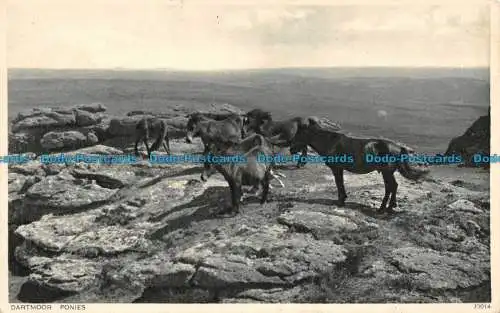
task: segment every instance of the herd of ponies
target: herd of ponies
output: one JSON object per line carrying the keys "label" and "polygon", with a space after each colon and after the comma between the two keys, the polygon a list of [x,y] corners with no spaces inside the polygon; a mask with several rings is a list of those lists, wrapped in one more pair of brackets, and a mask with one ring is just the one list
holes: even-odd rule
{"label": "herd of ponies", "polygon": [[[261,191],[260,204],[267,202],[271,180],[276,179],[283,188],[283,183],[278,177],[285,178],[283,174],[273,171],[277,163],[259,161],[259,155],[263,154],[267,156],[274,155],[276,148],[288,147],[291,154],[302,153],[296,165],[298,169],[306,165],[308,146],[322,156],[347,155],[353,156],[353,162],[325,162],[334,176],[338,194],[338,206],[344,206],[347,198],[343,177],[344,170],[357,174],[365,174],[376,171],[382,174],[386,193],[377,212],[392,214],[397,204],[396,196],[398,185],[394,176],[395,171],[399,171],[402,176],[413,181],[418,181],[429,173],[428,167],[416,166],[405,161],[392,162],[366,163],[365,158],[366,154],[398,156],[405,154],[415,154],[414,150],[404,144],[383,138],[360,137],[347,134],[337,124],[331,123],[326,128],[316,116],[296,117],[280,121],[273,120],[271,113],[258,109],[254,109],[244,114],[228,113],[205,113],[197,112],[189,114],[186,130],[186,143],[192,143],[194,137],[200,137],[204,147],[203,155],[244,156],[246,162],[236,162],[216,163],[205,161],[201,180],[205,181],[218,171],[228,183],[231,196],[231,206],[225,208],[217,214],[234,216],[239,213],[243,197],[242,186],[251,186],[254,192]],[[139,155],[138,146],[141,140],[146,146],[148,157],[163,146],[164,150],[170,154],[170,147],[167,124],[163,119],[155,117],[145,117],[136,124],[135,153]],[[152,145],[148,145],[148,138],[156,138]]]}

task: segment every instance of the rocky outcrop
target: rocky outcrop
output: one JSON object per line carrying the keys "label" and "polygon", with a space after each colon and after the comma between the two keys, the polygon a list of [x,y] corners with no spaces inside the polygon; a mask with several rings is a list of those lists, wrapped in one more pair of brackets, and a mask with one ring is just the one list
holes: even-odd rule
{"label": "rocky outcrop", "polygon": [[27,152],[44,153],[55,151],[67,151],[94,145],[99,143],[124,149],[135,140],[135,127],[138,121],[144,117],[158,117],[166,120],[170,139],[184,137],[188,114],[197,111],[216,113],[223,113],[232,112],[242,114],[242,110],[228,104],[214,104],[201,108],[168,107],[162,112],[136,111],[129,112],[126,116],[111,116],[106,114],[106,107],[99,103],[78,105],[68,108],[36,108],[28,112],[19,113],[13,120],[10,126],[9,137],[9,153],[23,153]]}
{"label": "rocky outcrop", "polygon": [[72,149],[87,145],[95,144],[98,134],[102,134],[102,123],[105,115],[106,107],[100,103],[79,105],[68,108],[35,108],[28,112],[21,112],[14,118],[10,126],[9,137],[9,153],[42,152],[46,152],[55,149]]}
{"label": "rocky outcrop", "polygon": [[73,150],[88,146],[93,146],[99,142],[97,136],[93,132],[89,132],[86,136],[80,132],[76,131],[66,131],[64,132],[49,132],[45,134],[40,141],[40,143],[44,151],[56,151]]}
{"label": "rocky outcrop", "polygon": [[[345,182],[351,189],[348,208],[337,208],[332,198],[332,179],[321,165],[309,164],[307,171],[294,178],[291,169],[286,189],[272,189],[269,203],[259,206],[257,198],[246,198],[242,213],[232,218],[218,218],[214,214],[229,202],[227,183],[217,175],[205,183],[199,181],[199,165],[181,164],[159,165],[144,164],[126,165],[86,164],[41,164],[37,159],[24,165],[11,166],[9,176],[9,221],[12,231],[11,236],[18,239],[10,248],[15,261],[30,273],[16,297],[25,301],[103,302],[282,302],[353,301],[352,297],[367,302],[383,299],[406,302],[461,301],[456,296],[489,283],[489,190],[473,191],[441,180],[425,181],[417,186],[398,175],[400,213],[393,217],[374,214],[383,194],[378,173],[357,176],[346,173]],[[74,152],[120,154],[120,150],[102,145],[82,149]],[[305,193],[304,179],[309,182]],[[172,146],[180,144],[174,140]]]}
{"label": "rocky outcrop", "polygon": [[[51,154],[30,158],[25,164],[9,164],[9,258],[12,274],[26,276],[21,287],[10,287],[18,302],[211,302],[234,303],[259,302],[489,302],[490,262],[489,177],[483,172],[466,184],[434,174],[434,178],[414,183],[397,174],[399,212],[393,216],[375,214],[384,194],[381,175],[376,172],[363,175],[344,174],[350,198],[345,208],[336,206],[333,177],[323,164],[308,164],[305,170],[279,169],[286,172],[285,188],[272,188],[268,203],[261,205],[255,197],[247,197],[240,213],[232,218],[219,218],[216,213],[230,203],[227,182],[219,175],[213,175],[205,184],[200,181],[201,164],[154,164],[139,160],[133,164],[111,164],[106,161],[88,163],[71,160],[77,155],[121,157],[130,151],[136,121],[146,115],[159,116],[166,119],[172,132],[183,136],[188,109],[174,107],[165,112],[131,112],[124,117],[106,116],[102,105],[89,105],[68,110],[53,109],[21,114],[14,122],[19,132],[11,133],[28,147],[32,143],[29,132],[40,132],[38,144],[52,150]],[[203,149],[200,139],[189,145],[182,139],[171,139],[172,153],[200,153]],[[210,110],[228,111],[231,107],[221,106]],[[24,127],[37,120],[40,127]],[[72,124],[72,129],[58,128]],[[63,149],[73,149],[62,155]]]}
{"label": "rocky outcrop", "polygon": [[451,140],[445,153],[446,154],[461,154],[464,160],[464,165],[469,166],[489,166],[489,163],[485,164],[478,164],[473,161],[473,155],[476,154],[490,155],[490,131],[491,115],[489,110],[488,115],[482,116],[477,119],[465,132],[463,135],[456,137]]}
{"label": "rocky outcrop", "polygon": [[[141,111],[132,111],[127,113],[125,117],[116,117],[111,120],[108,131],[109,137],[133,137],[135,133],[135,128],[137,121],[146,116],[149,117],[156,117],[164,119],[166,121],[170,138],[179,138],[185,136],[186,126],[188,118],[188,114],[193,112],[196,110],[183,108],[174,107],[167,111],[163,112]],[[230,112],[243,115],[244,111],[228,104],[212,104],[201,110],[201,112],[214,113],[226,113]]]}

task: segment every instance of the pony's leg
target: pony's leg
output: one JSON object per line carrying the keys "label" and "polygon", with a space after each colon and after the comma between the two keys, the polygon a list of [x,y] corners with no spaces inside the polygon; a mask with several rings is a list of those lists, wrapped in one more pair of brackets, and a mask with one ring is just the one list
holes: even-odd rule
{"label": "pony's leg", "polygon": [[392,172],[390,176],[390,178],[391,196],[389,202],[389,204],[386,210],[391,213],[394,212],[393,209],[393,208],[397,206],[397,198],[396,194],[397,194],[398,185],[396,181],[394,176],[394,172]]}
{"label": "pony's leg", "polygon": [[234,215],[239,212],[239,207],[241,199],[242,194],[241,189],[241,187],[237,186],[236,182],[232,181],[228,181],[231,197],[231,207],[226,207],[216,214],[219,215],[223,215],[229,213],[231,213],[231,215]]}
{"label": "pony's leg", "polygon": [[347,197],[344,184],[343,175],[343,168],[331,167],[332,172],[334,176],[336,185],[337,186],[339,207],[340,206],[344,206],[345,205],[345,201]]}
{"label": "pony's leg", "polygon": [[143,142],[145,145],[147,150],[148,158],[150,158],[151,151],[149,145],[148,147],[148,143],[146,137],[143,138]]}
{"label": "pony's leg", "polygon": [[166,141],[167,145],[167,146],[169,150],[169,155],[171,152],[170,153],[171,150],[170,145],[170,141],[168,137],[167,139],[167,143]]}
{"label": "pony's leg", "polygon": [[269,192],[270,186],[270,182],[271,176],[269,170],[265,175],[263,181],[261,182],[263,190],[261,199],[260,204],[263,204],[268,201],[267,200]]}
{"label": "pony's leg", "polygon": [[297,164],[297,168],[301,168],[301,167],[305,166],[306,162],[302,162],[302,158],[306,158],[307,156],[307,145],[302,151],[301,156]]}
{"label": "pony's leg", "polygon": [[170,154],[170,152],[165,142],[165,140],[163,140],[162,143],[163,147],[168,154]]}
{"label": "pony's leg", "polygon": [[231,188],[232,206],[231,211],[234,215],[235,214],[239,213],[240,209],[240,201],[242,197],[242,193],[241,186],[236,184],[234,182]]}
{"label": "pony's leg", "polygon": [[385,194],[380,207],[379,206],[378,212],[382,212],[385,211],[387,202],[392,191],[391,180],[391,175],[393,178],[393,173],[386,170],[382,170],[381,172],[383,177],[385,190]]}
{"label": "pony's leg", "polygon": [[135,142],[135,148],[134,148],[136,156],[139,156],[138,147],[138,145],[141,139],[141,137],[137,137],[136,141]]}

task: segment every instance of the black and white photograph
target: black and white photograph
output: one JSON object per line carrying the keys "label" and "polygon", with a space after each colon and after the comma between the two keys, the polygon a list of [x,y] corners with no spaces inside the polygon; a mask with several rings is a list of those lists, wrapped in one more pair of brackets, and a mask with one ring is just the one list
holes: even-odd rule
{"label": "black and white photograph", "polygon": [[490,171],[500,159],[490,147],[491,105],[490,101],[491,13],[494,1],[355,3],[325,3],[248,1],[243,3],[158,0],[140,1],[7,0],[6,21],[7,109],[4,118],[8,149],[1,157],[9,180],[3,216],[7,265],[3,272],[8,283],[8,311],[92,310],[87,304],[106,303],[137,304],[161,304],[168,311],[168,304],[317,304],[469,304],[469,308],[493,313],[491,231],[494,227],[490,214]]}

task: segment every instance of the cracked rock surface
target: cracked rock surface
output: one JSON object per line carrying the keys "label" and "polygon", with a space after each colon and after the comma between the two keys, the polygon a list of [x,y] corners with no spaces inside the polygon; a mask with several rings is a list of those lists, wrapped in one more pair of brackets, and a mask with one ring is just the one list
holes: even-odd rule
{"label": "cracked rock surface", "polygon": [[[11,297],[24,302],[217,302],[224,303],[335,302],[339,303],[436,302],[489,302],[490,266],[489,172],[475,168],[432,167],[431,179],[416,184],[395,173],[399,185],[397,214],[392,215],[376,214],[384,193],[382,176],[376,172],[364,175],[344,174],[348,198],[345,207],[338,207],[336,190],[330,170],[322,164],[308,164],[302,169],[280,168],[286,188],[272,188],[267,204],[260,205],[258,199],[251,196],[246,199],[239,214],[233,217],[220,217],[215,214],[231,202],[227,184],[220,175],[213,175],[205,184],[199,180],[202,168],[200,164],[151,164],[143,161],[133,165],[86,164],[82,163],[42,164],[38,158],[25,164],[9,166],[9,257],[24,273],[10,273]],[[21,116],[16,125],[21,131],[31,131],[36,123],[53,127],[77,122],[86,125],[103,121],[96,115],[104,109],[97,105],[77,108],[88,113],[47,110]],[[119,155],[127,152],[126,148],[101,144],[83,148],[72,153]],[[175,139],[170,142],[174,153],[202,152],[202,145],[198,138],[192,146]],[[115,122],[115,133],[128,133],[130,125],[121,120]],[[129,119],[145,113],[135,112]],[[164,115],[170,119],[179,115]]]}
{"label": "cracked rock surface", "polygon": [[[401,187],[399,213],[393,216],[375,214],[380,199],[378,189],[384,188],[376,173],[357,176],[345,174],[350,196],[347,207],[336,207],[334,188],[328,175],[320,175],[328,169],[312,164],[305,170],[287,171],[287,188],[273,188],[268,204],[260,205],[258,199],[249,197],[242,208],[242,214],[229,218],[216,217],[215,213],[230,202],[227,185],[220,175],[214,175],[206,184],[199,181],[199,169],[183,165],[123,166],[95,165],[79,168],[78,163],[61,167],[59,174],[39,176],[41,181],[26,182],[31,178],[18,170],[9,174],[10,190],[10,217],[18,243],[15,248],[15,260],[30,271],[17,297],[27,302],[33,286],[43,291],[45,301],[150,302],[309,302],[320,301],[345,302],[364,299],[368,301],[458,301],[455,295],[472,288],[480,288],[489,282],[489,190],[473,191],[447,183],[445,178],[421,183],[417,188],[396,173]],[[299,176],[311,178],[308,197],[303,196]],[[38,172],[31,163],[29,172]]]}

